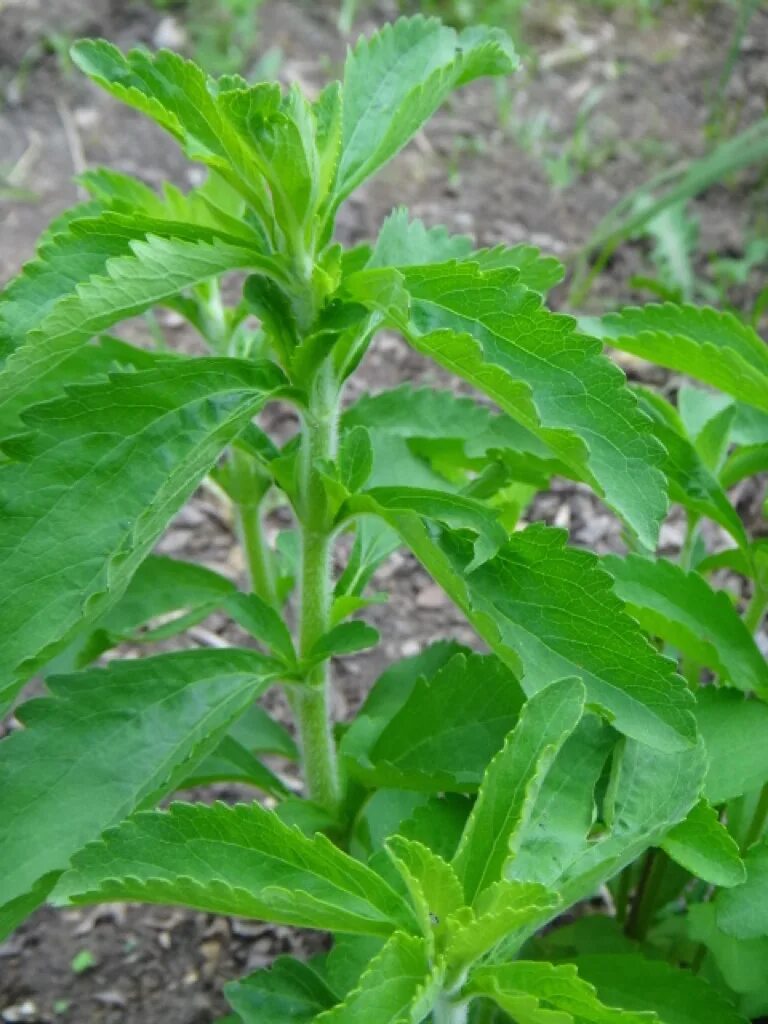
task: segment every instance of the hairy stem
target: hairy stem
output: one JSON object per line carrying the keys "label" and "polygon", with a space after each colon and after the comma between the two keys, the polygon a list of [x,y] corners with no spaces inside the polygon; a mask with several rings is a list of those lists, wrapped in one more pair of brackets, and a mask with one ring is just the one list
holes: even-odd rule
{"label": "hairy stem", "polygon": [[276,595],[271,553],[266,542],[261,519],[263,498],[269,486],[269,482],[245,452],[232,448],[232,466],[236,484],[236,496],[235,509],[238,535],[244,551],[252,590],[270,604],[276,605]]}
{"label": "hairy stem", "polygon": [[[332,597],[331,576],[331,526],[327,518],[325,493],[317,469],[319,461],[335,458],[337,442],[338,396],[330,380],[320,380],[309,412],[306,418],[300,458],[300,512],[301,552],[299,629],[298,646],[301,657],[308,657],[315,644],[328,631]],[[296,709],[307,791],[313,800],[332,811],[338,807],[341,795],[336,746],[333,738],[329,702],[330,676],[328,663],[324,662],[310,670],[301,689],[297,691],[294,705]]]}
{"label": "hairy stem", "polygon": [[445,994],[441,994],[433,1009],[432,1015],[434,1024],[467,1024],[469,1017],[469,1005],[465,1002],[458,1003],[454,1002]]}

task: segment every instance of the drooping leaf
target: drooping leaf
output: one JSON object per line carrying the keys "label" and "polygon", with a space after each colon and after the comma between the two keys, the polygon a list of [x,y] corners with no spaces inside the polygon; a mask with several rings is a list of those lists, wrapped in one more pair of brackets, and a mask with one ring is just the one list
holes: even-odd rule
{"label": "drooping leaf", "polygon": [[343,78],[343,112],[341,146],[335,189],[334,206],[342,201],[363,181],[395,155],[431,116],[452,90],[480,76],[507,74],[515,69],[517,62],[506,35],[482,26],[459,34],[434,19],[415,17],[387,24],[370,39],[362,38],[348,55]]}
{"label": "drooping leaf", "polygon": [[477,968],[472,972],[467,987],[468,993],[487,995],[511,1015],[518,1024],[574,1024],[578,1021],[596,1024],[660,1024],[661,1018],[651,1011],[636,1012],[611,999],[611,1006],[602,1001],[597,989],[581,976],[573,964],[553,964],[523,960],[515,962]]}
{"label": "drooping leaf", "polygon": [[257,803],[230,806],[219,803],[212,806],[176,803],[168,812],[144,812],[134,816],[80,852],[57,889],[59,898],[81,903],[108,900],[125,900],[186,905],[216,913],[233,914],[306,927],[386,936],[398,928],[415,929],[412,913],[399,896],[371,870],[342,852],[321,834],[309,838]]}
{"label": "drooping leaf", "polygon": [[768,938],[768,837],[755,844],[746,852],[745,861],[747,876],[743,884],[719,893],[715,902],[718,926],[726,933],[740,939]]}
{"label": "drooping leaf", "polygon": [[660,960],[649,960],[637,954],[583,956],[576,958],[575,963],[580,977],[596,988],[600,1000],[630,1011],[653,1011],[664,1024],[746,1024],[745,1018],[733,1008],[732,1004],[713,987],[689,971],[678,969]]}
{"label": "drooping leaf", "polygon": [[504,746],[491,762],[486,772],[474,807],[452,864],[463,883],[468,903],[473,902],[483,890],[503,878],[506,866],[514,857],[519,834],[532,810],[537,794],[557,753],[579,722],[584,706],[584,688],[577,680],[567,679],[550,685],[531,698],[524,706],[517,724],[510,733]]}
{"label": "drooping leaf", "polygon": [[768,411],[768,348],[753,328],[730,313],[669,303],[630,308],[607,315],[597,322],[590,321],[589,327],[614,346],[666,367],[683,373],[721,390],[763,411]]}
{"label": "drooping leaf", "polygon": [[282,378],[271,364],[242,363],[231,359],[196,359],[142,372],[114,375],[108,383],[76,386],[62,400],[39,406],[25,415],[26,423],[35,432],[20,439],[12,451],[17,460],[0,468],[0,502],[5,520],[0,542],[0,606],[5,632],[0,664],[0,704],[11,700],[23,681],[70,640],[75,631],[98,619],[121,595],[154,542],[229,441],[242,429]]}
{"label": "drooping leaf", "polygon": [[224,992],[228,1002],[237,1013],[242,1024],[310,1024],[319,1013],[333,1006],[336,1001],[335,995],[310,965],[290,957],[279,957],[269,970],[259,970],[225,986]]}
{"label": "drooping leaf", "polygon": [[62,386],[62,366],[95,335],[121,321],[136,315],[178,294],[184,289],[230,270],[254,267],[273,274],[274,268],[257,250],[216,241],[202,242],[150,237],[143,241],[131,241],[129,254],[112,259],[106,264],[104,275],[92,277],[80,285],[76,293],[62,298],[8,360],[0,377],[0,439],[19,430],[19,415],[32,404],[57,394]]}
{"label": "drooping leaf", "polygon": [[342,1003],[318,1016],[315,1024],[388,1024],[420,1024],[431,1008],[439,981],[439,971],[429,963],[426,939],[399,933],[392,936],[380,952],[373,959],[359,981],[359,985],[350,992]]}
{"label": "drooping leaf", "polygon": [[697,803],[685,819],[668,832],[661,844],[665,852],[674,860],[699,878],[714,886],[731,887],[740,885],[746,879],[746,870],[739,854],[738,844],[719,820],[715,810],[703,799]]}
{"label": "drooping leaf", "polygon": [[[428,791],[472,791],[480,785],[487,764],[503,745],[505,738],[514,725],[524,701],[524,695],[514,676],[498,659],[486,656],[457,654],[431,678],[421,676],[408,694],[402,692],[403,704],[374,717],[372,725],[365,729],[365,743],[354,750],[354,737],[347,737],[344,750],[356,756],[357,766],[363,777],[376,785],[420,789]],[[354,734],[361,735],[364,727],[360,724]]]}
{"label": "drooping leaf", "polygon": [[765,741],[768,728],[768,706],[761,701],[747,700],[740,694],[705,686],[698,694],[695,714],[698,728],[707,750],[708,768],[703,795],[715,805],[758,789],[768,780],[768,746]]}
{"label": "drooping leaf", "polygon": [[80,848],[138,807],[145,806],[177,787],[197,762],[213,749],[227,728],[269,684],[277,667],[256,652],[233,650],[205,650],[181,652],[135,661],[113,662],[109,668],[49,679],[52,697],[23,704],[16,712],[24,727],[0,742],[0,779],[3,796],[3,811],[0,829],[0,904],[24,896],[46,875],[49,883],[34,902],[44,899],[58,875]]}
{"label": "drooping leaf", "polygon": [[739,689],[768,697],[768,664],[727,594],[712,588],[702,576],[695,572],[686,572],[680,566],[665,559],[652,560],[631,554],[625,558],[606,556],[602,561],[615,580],[614,590],[647,632],[664,639],[698,664],[712,668],[728,682]]}
{"label": "drooping leaf", "polygon": [[625,384],[621,373],[601,352],[600,342],[576,333],[573,319],[547,311],[538,294],[517,283],[515,270],[482,270],[472,263],[448,263],[427,267],[404,268],[403,275],[411,300],[411,316],[403,330],[416,348],[489,395],[506,412],[540,437],[579,479],[589,481],[626,520],[646,546],[654,547],[659,522],[666,510],[665,484],[659,466],[664,455]]}

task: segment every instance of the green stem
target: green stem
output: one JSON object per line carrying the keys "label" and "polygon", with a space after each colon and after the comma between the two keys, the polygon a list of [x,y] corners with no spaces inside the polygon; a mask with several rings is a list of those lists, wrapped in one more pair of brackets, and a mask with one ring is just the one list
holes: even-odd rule
{"label": "green stem", "polygon": [[[332,529],[327,515],[325,490],[317,471],[318,461],[335,458],[337,446],[338,395],[329,376],[319,381],[311,408],[306,416],[300,467],[300,496],[299,506],[301,522],[300,611],[298,644],[300,657],[307,657],[319,639],[328,631],[332,598],[331,569]],[[341,793],[336,746],[334,742],[329,704],[330,675],[328,662],[323,662],[309,671],[301,688],[296,690],[295,703],[307,790],[310,798],[333,812],[340,803]]]}
{"label": "green stem", "polygon": [[746,852],[753,844],[759,840],[763,833],[768,822],[768,782],[763,787],[751,822],[743,844],[742,852]]}
{"label": "green stem", "polygon": [[630,937],[639,940],[644,939],[657,909],[657,903],[667,864],[666,858],[657,849],[650,849],[646,855],[640,879],[626,927],[626,934]]}
{"label": "green stem", "polygon": [[764,590],[758,582],[755,582],[754,591],[751,598],[744,615],[744,621],[746,626],[753,635],[757,633],[760,628],[764,614],[768,605],[768,591]]}
{"label": "green stem", "polygon": [[432,1017],[434,1024],[467,1024],[469,1017],[469,1004],[466,1002],[457,1003],[452,1001],[446,994],[440,994],[432,1012]]}
{"label": "green stem", "polygon": [[266,541],[261,520],[263,499],[269,488],[269,481],[245,452],[233,447],[231,455],[235,489],[232,494],[236,497],[235,508],[238,535],[245,554],[251,589],[271,605],[276,606],[277,601],[271,554]]}

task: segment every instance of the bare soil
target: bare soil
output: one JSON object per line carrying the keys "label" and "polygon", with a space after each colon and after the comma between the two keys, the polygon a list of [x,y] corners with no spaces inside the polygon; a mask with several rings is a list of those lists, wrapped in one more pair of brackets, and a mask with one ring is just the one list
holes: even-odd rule
{"label": "bare soil", "polygon": [[[571,139],[581,103],[593,88],[602,90],[585,149],[593,163],[566,188],[554,189],[538,159],[522,150],[512,129],[501,126],[495,90],[480,84],[459,96],[382,176],[346,206],[338,229],[345,242],[371,236],[393,205],[404,204],[427,221],[474,234],[480,244],[532,242],[564,260],[573,255],[602,216],[625,192],[668,163],[701,153],[712,88],[725,57],[735,11],[728,3],[672,3],[655,23],[641,31],[627,14],[605,14],[590,4],[538,0],[527,31],[539,68],[520,75],[506,96],[517,131],[548,111],[552,146]],[[35,240],[50,218],[78,198],[72,175],[85,167],[103,163],[137,175],[155,187],[168,178],[187,188],[196,177],[161,131],[90,87],[54,51],[61,40],[84,34],[102,35],[124,47],[139,42],[151,45],[184,27],[146,2],[114,0],[0,0],[0,282],[33,255]],[[286,951],[307,954],[324,939],[283,928],[161,908],[109,906],[85,911],[41,910],[0,948],[0,1019],[8,1024],[53,1021],[104,1024],[207,1024],[225,1012],[222,984]],[[353,711],[384,664],[446,634],[471,642],[471,633],[407,554],[396,554],[382,571],[380,582],[394,597],[371,616],[384,635],[380,650],[337,665],[336,711],[341,719]],[[281,76],[314,89],[337,70],[344,53],[332,3],[268,2],[262,11],[260,46],[282,50]],[[736,255],[766,193],[755,174],[711,189],[696,202],[705,254]],[[226,515],[201,493],[182,514],[159,546],[165,552],[207,563],[235,577],[243,572]],[[573,483],[563,482],[537,500],[531,516],[570,529],[572,541],[600,551],[620,547],[619,526],[593,497]],[[744,126],[764,112],[768,93],[768,12],[755,16],[729,90],[729,108]],[[439,380],[439,374],[393,336],[380,338],[353,387],[352,395],[409,380]],[[642,266],[643,248],[640,243],[618,251],[590,301],[601,307],[633,298],[628,279]],[[681,524],[674,516],[665,527],[662,544],[671,552],[681,543]],[[392,13],[384,2],[361,20],[363,31]],[[25,196],[4,196],[1,186],[8,174]],[[222,619],[205,623],[210,633],[230,635]],[[180,346],[193,344],[182,328],[169,326]],[[654,382],[673,388],[676,381],[660,376]],[[282,715],[279,697],[269,703]]]}

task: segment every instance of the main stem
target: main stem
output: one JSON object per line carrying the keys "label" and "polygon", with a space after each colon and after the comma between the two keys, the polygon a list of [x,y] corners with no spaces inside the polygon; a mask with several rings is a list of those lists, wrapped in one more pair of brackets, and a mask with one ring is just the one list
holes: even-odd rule
{"label": "main stem", "polygon": [[[328,376],[318,380],[310,409],[305,418],[300,467],[301,560],[300,575],[299,652],[302,658],[308,657],[315,644],[328,631],[332,598],[331,575],[332,533],[326,510],[326,495],[317,471],[319,461],[335,458],[337,446],[338,395],[328,370],[320,370]],[[324,662],[310,670],[303,684],[296,689],[294,703],[299,733],[307,791],[311,799],[332,812],[339,806],[341,789],[330,708],[330,675],[328,663]]]}
{"label": "main stem", "polygon": [[468,1003],[464,1002],[458,1003],[451,1001],[446,994],[441,994],[438,998],[437,1002],[433,1008],[432,1015],[434,1024],[467,1024],[469,1011]]}

